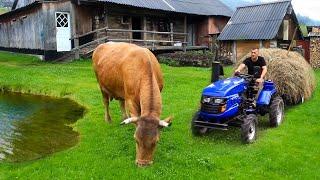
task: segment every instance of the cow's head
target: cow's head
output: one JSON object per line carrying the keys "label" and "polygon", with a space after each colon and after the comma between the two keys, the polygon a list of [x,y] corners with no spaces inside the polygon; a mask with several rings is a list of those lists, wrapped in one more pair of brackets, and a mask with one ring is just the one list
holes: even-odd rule
{"label": "cow's head", "polygon": [[155,151],[156,145],[160,138],[160,134],[159,129],[161,128],[170,126],[172,118],[170,117],[164,120],[159,120],[158,118],[152,117],[134,117],[125,120],[120,124],[127,124],[134,123],[136,126],[136,130],[134,136],[134,137],[136,141],[136,164],[139,166],[147,166],[152,164],[153,162],[153,155]]}

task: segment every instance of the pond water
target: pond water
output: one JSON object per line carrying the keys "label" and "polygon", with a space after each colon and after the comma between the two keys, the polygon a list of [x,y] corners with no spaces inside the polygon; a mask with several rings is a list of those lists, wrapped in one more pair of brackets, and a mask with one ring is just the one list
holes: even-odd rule
{"label": "pond water", "polygon": [[79,134],[73,130],[73,128],[68,126],[74,123],[83,116],[85,109],[73,101],[66,99],[57,99],[41,96],[35,96],[12,93],[0,93],[0,162],[20,162],[38,159],[50,154],[67,149],[77,144],[79,140]]}

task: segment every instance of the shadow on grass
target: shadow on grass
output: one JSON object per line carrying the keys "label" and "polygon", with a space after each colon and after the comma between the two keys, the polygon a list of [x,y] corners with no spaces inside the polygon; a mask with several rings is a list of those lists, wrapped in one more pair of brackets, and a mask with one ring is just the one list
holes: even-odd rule
{"label": "shadow on grass", "polygon": [[[221,144],[238,145],[236,146],[243,145],[241,138],[241,128],[235,127],[231,127],[227,130],[219,130],[213,129],[209,130],[203,135],[198,136],[194,136],[195,140],[199,140],[199,138],[204,138],[215,143]],[[256,141],[264,137],[264,133],[268,130],[273,128],[270,127],[269,120],[269,116],[267,115],[265,116],[259,116],[258,118],[258,122],[257,137]],[[191,129],[190,132],[191,134]]]}

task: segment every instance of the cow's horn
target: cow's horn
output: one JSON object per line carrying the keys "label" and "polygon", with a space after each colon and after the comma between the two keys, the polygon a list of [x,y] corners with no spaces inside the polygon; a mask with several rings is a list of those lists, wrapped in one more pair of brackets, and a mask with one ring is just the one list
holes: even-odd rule
{"label": "cow's horn", "polygon": [[129,118],[125,120],[123,122],[122,121],[120,125],[124,125],[137,122],[138,118],[136,117],[131,117],[133,118]]}
{"label": "cow's horn", "polygon": [[168,123],[162,120],[160,121],[159,122],[159,126],[164,127],[168,127],[172,124],[170,123]]}
{"label": "cow's horn", "polygon": [[169,116],[169,117],[163,120],[160,120],[159,122],[159,126],[163,127],[167,127],[171,126],[173,117],[171,116]]}

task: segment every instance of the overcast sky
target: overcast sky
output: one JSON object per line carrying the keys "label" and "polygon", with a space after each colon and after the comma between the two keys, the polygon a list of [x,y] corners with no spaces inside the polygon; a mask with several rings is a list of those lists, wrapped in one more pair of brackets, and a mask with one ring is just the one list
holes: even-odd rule
{"label": "overcast sky", "polygon": [[[316,20],[320,20],[320,0],[292,0],[293,7],[296,13],[301,14],[299,15],[307,16],[311,18]],[[264,2],[270,2],[275,0],[261,0]],[[249,0],[247,1],[251,1],[253,0]]]}

